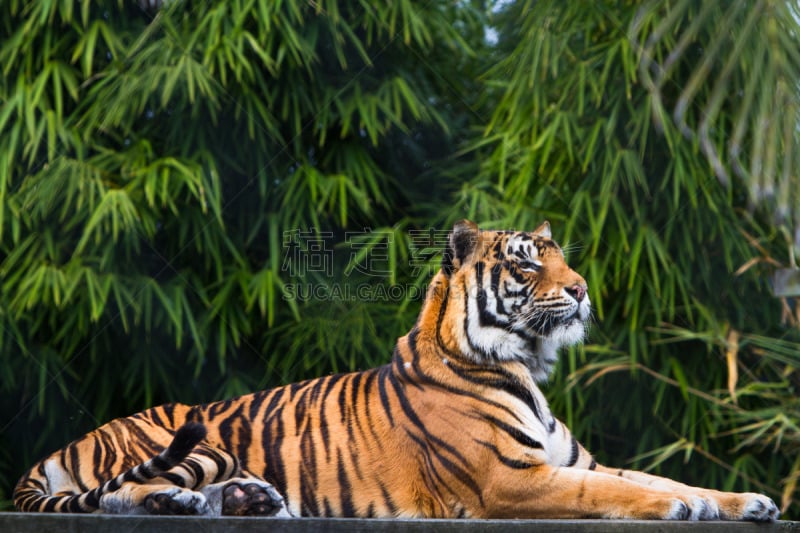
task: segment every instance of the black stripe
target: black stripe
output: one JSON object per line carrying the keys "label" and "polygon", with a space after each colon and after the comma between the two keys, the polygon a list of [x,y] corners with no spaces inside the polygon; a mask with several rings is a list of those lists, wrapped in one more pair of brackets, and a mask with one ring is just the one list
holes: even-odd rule
{"label": "black stripe", "polygon": [[183,488],[187,485],[186,481],[187,481],[184,477],[177,473],[171,472],[165,472],[158,476],[168,481],[175,486]]}
{"label": "black stripe", "polygon": [[258,412],[263,404],[270,391],[260,391],[255,393],[251,396],[251,400],[248,412],[249,414],[249,419],[254,421],[258,419]]}
{"label": "black stripe", "polygon": [[46,499],[43,506],[41,508],[41,512],[54,512],[56,509],[56,507],[61,498],[51,497]]}
{"label": "black stripe", "polygon": [[62,500],[63,503],[62,510],[72,513],[79,513],[86,512],[81,502],[82,498],[80,497],[70,497],[65,500]]}
{"label": "black stripe", "polygon": [[503,249],[504,239],[497,239],[492,247],[493,255],[494,259],[499,259],[504,256]]}
{"label": "black stripe", "polygon": [[311,516],[313,517],[320,516],[318,503],[316,500],[316,496],[306,477],[302,473],[299,480],[301,500],[301,516]]}
{"label": "black stripe", "polygon": [[354,430],[355,422],[360,424],[359,420],[360,418],[357,408],[359,398],[360,386],[362,375],[361,373],[352,374],[351,385],[351,393],[349,403],[350,410],[352,411],[352,416],[347,421],[347,427],[349,438],[352,443],[355,439]]}
{"label": "black stripe", "polygon": [[499,291],[500,279],[504,265],[500,263],[496,263],[491,269],[490,285],[492,293],[494,294],[496,302],[495,310],[497,315],[501,315],[508,316],[509,314],[504,305]]}
{"label": "black stripe", "polygon": [[[218,478],[225,476],[225,472],[230,468],[233,476],[238,475],[239,467],[239,462],[236,457],[219,449],[202,447],[198,449],[195,453],[210,459],[215,463],[218,473],[216,477]],[[215,478],[214,482],[220,480]]]}
{"label": "black stripe", "polygon": [[398,510],[391,496],[384,485],[379,481],[379,486],[384,502],[385,507],[389,510],[389,513],[394,516],[397,514]]}
{"label": "black stripe", "polygon": [[371,389],[380,372],[378,369],[372,369],[367,372],[364,388],[364,395],[365,399],[364,406],[364,410],[365,416],[363,417],[370,432],[379,450],[383,448],[381,444],[382,439],[378,435],[375,429],[375,424],[369,423],[372,419],[371,412],[370,413],[372,398]]}
{"label": "black stripe", "polygon": [[241,415],[243,409],[243,405],[240,405],[234,412],[227,415],[218,423],[219,434],[222,440],[224,449],[229,450],[233,450],[234,448],[235,425]]}
{"label": "black stripe", "polygon": [[[409,350],[412,356],[412,363],[416,373],[426,377],[421,371],[419,367],[419,352],[417,348],[417,340],[419,333],[419,328],[415,325],[407,336]],[[407,382],[423,392],[426,389],[415,379],[410,378],[407,374],[404,363],[396,366]],[[401,358],[399,351],[399,347],[395,347],[395,356]]]}
{"label": "black stripe", "polygon": [[539,442],[535,440],[518,428],[503,421],[493,416],[484,413],[484,414],[479,415],[485,420],[489,422],[494,426],[502,430],[516,441],[525,446],[536,449],[543,449],[543,445]]}
{"label": "black stripe", "polygon": [[502,463],[507,466],[514,469],[527,469],[533,467],[535,463],[517,460],[504,455],[500,452],[496,446],[488,442],[476,439],[476,442],[491,450]]}
{"label": "black stripe", "polygon": [[578,442],[573,435],[571,438],[571,452],[570,457],[568,461],[564,466],[570,467],[574,466],[577,462],[579,457],[579,449]]}
{"label": "black stripe", "polygon": [[154,408],[145,413],[149,415],[152,422],[155,426],[162,427],[169,427],[164,422],[159,413],[160,409]]}
{"label": "black stripe", "polygon": [[309,421],[307,417],[309,410],[308,398],[311,390],[306,381],[298,397],[292,399],[295,411],[295,434],[299,435],[301,431],[304,431],[307,426]]}
{"label": "black stripe", "polygon": [[344,517],[352,517],[356,516],[356,512],[352,498],[352,486],[347,476],[347,470],[342,457],[341,450],[338,450],[337,455],[337,475],[340,491],[341,515]]}
{"label": "black stripe", "polygon": [[207,410],[210,418],[217,416],[221,413],[225,412],[231,404],[232,400],[230,399],[226,399],[209,405]]}
{"label": "black stripe", "polygon": [[313,406],[317,402],[320,396],[322,387],[323,386],[324,378],[316,378],[314,381],[310,391],[310,396],[308,400]]}
{"label": "black stripe", "polygon": [[[483,349],[479,349],[474,343],[470,333],[472,329],[470,325],[470,321],[469,298],[470,292],[466,286],[466,282],[462,282],[462,292],[464,296],[463,306],[464,314],[463,322],[462,326],[465,334],[466,339],[471,351],[483,354],[491,359],[497,354],[487,354]],[[479,285],[476,297],[480,308],[482,294],[483,292]],[[483,263],[476,264],[476,269],[482,271]]]}
{"label": "black stripe", "polygon": [[235,456],[239,458],[244,465],[249,465],[249,454],[252,449],[252,434],[251,421],[243,416],[240,416],[240,424],[238,430],[238,444]]}
{"label": "black stripe", "polygon": [[389,423],[391,427],[394,427],[394,421],[392,415],[391,405],[389,401],[387,390],[387,382],[391,375],[392,371],[390,367],[381,367],[378,381],[378,385],[381,403],[388,418]]}
{"label": "black stripe", "polygon": [[[368,411],[363,416],[357,408],[360,406],[366,409],[370,400],[369,396],[365,394],[372,372],[368,373],[359,373],[351,390],[351,405],[354,410],[354,424],[362,438],[366,436],[364,424],[369,424],[370,419]],[[352,436],[350,444],[351,447],[355,445],[355,438]],[[363,377],[364,391],[360,388]]]}
{"label": "black stripe", "polygon": [[[487,291],[483,284],[483,276],[485,264],[481,263],[475,264],[476,272],[476,279],[477,289],[476,298],[479,313],[478,318],[480,327],[496,327],[504,329],[508,329],[510,325],[508,321],[500,320],[498,316],[489,311],[487,305]],[[498,306],[500,304],[500,299],[498,294],[499,282],[499,264],[492,267],[490,279],[490,289],[495,297]],[[465,331],[469,334],[469,330],[465,327]],[[468,306],[464,309],[468,312]]]}
{"label": "black stripe", "polygon": [[[270,421],[273,417],[277,416],[280,417],[283,411],[283,407],[285,391],[284,387],[273,390],[267,407],[265,413],[265,423]],[[280,404],[280,409],[277,408]]]}
{"label": "black stripe", "polygon": [[326,398],[330,389],[332,379],[329,377],[327,378],[323,378],[326,383],[325,391],[322,393],[319,408],[319,427],[321,435],[321,438],[326,457],[326,461],[330,461],[330,443],[327,418],[326,417]]}
{"label": "black stripe", "polygon": [[314,490],[318,485],[318,476],[315,439],[313,428],[307,428],[303,433],[300,444],[301,454],[303,461],[301,465],[301,473],[307,473],[310,478],[310,485]]}
{"label": "black stripe", "polygon": [[348,379],[344,382],[339,390],[338,394],[337,403],[339,409],[340,421],[341,425],[345,423],[347,411],[347,399],[346,401],[347,386],[350,381],[350,377],[348,374]]}
{"label": "black stripe", "polygon": [[327,408],[327,401],[333,387],[345,377],[345,374],[334,374],[320,379],[320,384],[324,381],[325,386],[319,398],[320,405],[319,410],[320,422],[319,427],[321,434],[321,438],[326,457],[326,461],[330,461],[330,444],[329,431],[326,412]]}
{"label": "black stripe", "polygon": [[325,497],[323,499],[324,517],[331,517],[335,516],[335,514],[330,504],[329,498]]}
{"label": "black stripe", "polygon": [[515,379],[498,383],[498,388],[516,397],[524,402],[528,406],[539,421],[544,425],[543,416],[534,394],[529,388],[525,387]]}
{"label": "black stripe", "polygon": [[[194,478],[194,483],[189,487],[193,489],[203,484],[206,478],[206,472],[202,465],[198,461],[191,457],[188,457],[180,466],[191,472]],[[220,477],[222,470],[218,467],[214,481]]]}
{"label": "black stripe", "polygon": [[393,367],[396,372],[404,383],[413,386],[422,391],[425,391],[424,387],[420,384],[408,374],[406,364],[399,350],[399,347],[395,347],[393,355]]}
{"label": "black stripe", "polygon": [[342,386],[340,393],[340,397],[342,413],[341,423],[344,425],[348,436],[348,442],[353,442],[354,438],[354,430],[353,419],[358,416],[354,411],[355,407],[354,404],[349,403],[348,397],[346,393],[348,386],[351,387],[351,391],[356,387],[356,377],[359,374],[351,374],[346,382]]}
{"label": "black stripe", "polygon": [[[205,423],[205,416],[202,409],[206,409],[204,405],[200,405],[191,407],[191,408],[187,414],[185,422],[190,422]],[[175,423],[171,423],[170,427],[174,427]],[[171,421],[173,418],[171,415],[170,417]]]}
{"label": "black stripe", "polygon": [[[104,474],[109,472],[108,466],[105,462],[113,455],[110,453],[104,453],[106,450],[106,441],[107,437],[104,432],[98,430],[96,435],[92,458],[92,470],[95,480],[104,480]],[[83,489],[84,492],[89,489]]]}
{"label": "black stripe", "polygon": [[[163,406],[163,410],[164,414],[168,417],[170,423],[168,427],[173,427],[176,425],[174,416],[175,412],[175,404],[168,404],[165,406]],[[197,421],[202,423],[202,419]]]}
{"label": "black stripe", "polygon": [[264,422],[262,432],[262,442],[264,447],[265,457],[264,478],[273,484],[279,493],[285,495],[287,486],[285,466],[281,451],[284,435],[284,425],[282,419],[282,414],[284,407],[282,401],[284,393],[284,388],[274,390],[266,411],[267,418]]}
{"label": "black stripe", "polygon": [[461,355],[450,350],[444,342],[441,332],[444,319],[449,302],[450,293],[448,284],[445,290],[440,306],[435,328],[436,328],[436,340],[439,347],[447,356],[454,359],[462,357]]}
{"label": "black stripe", "polygon": [[288,398],[291,402],[294,398],[294,396],[297,391],[298,390],[303,387],[304,383],[305,382],[296,382],[298,383],[293,383],[288,385],[282,388],[289,390],[288,396],[290,397]]}
{"label": "black stripe", "polygon": [[134,453],[131,449],[127,454],[131,460],[139,462],[144,462],[150,457],[158,455],[163,449],[163,444],[159,441],[153,439],[151,434],[130,419],[122,419],[119,421],[123,423],[125,428],[123,433],[120,437],[115,439],[115,441],[119,447],[116,450],[117,455],[121,452],[125,451],[125,447],[138,446],[140,454]]}
{"label": "black stripe", "polygon": [[[317,470],[317,466],[314,441],[315,441],[312,428],[306,427],[302,434],[300,442],[301,457],[303,458],[299,466],[300,476],[301,512],[302,516],[320,516],[320,512],[319,503],[316,490],[318,485]],[[283,457],[278,459],[282,461]]]}
{"label": "black stripe", "polygon": [[228,480],[233,477],[238,477],[242,475],[241,466],[234,456],[228,456],[230,461],[225,460],[225,457],[217,456],[221,461],[217,461],[218,468],[217,473],[212,480],[209,480],[209,483],[215,483]]}
{"label": "black stripe", "polygon": [[99,498],[96,491],[90,491],[85,494],[84,501],[85,506],[92,509],[99,509]]}

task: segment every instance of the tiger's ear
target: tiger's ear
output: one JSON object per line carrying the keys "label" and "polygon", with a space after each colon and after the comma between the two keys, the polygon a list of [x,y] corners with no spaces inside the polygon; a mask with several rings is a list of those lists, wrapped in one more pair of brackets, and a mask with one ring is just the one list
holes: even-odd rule
{"label": "tiger's ear", "polygon": [[532,232],[534,234],[548,239],[552,239],[551,229],[548,221],[544,221],[539,227]]}
{"label": "tiger's ear", "polygon": [[442,271],[448,276],[460,268],[477,247],[481,237],[481,232],[476,224],[468,220],[461,220],[455,224],[449,235],[448,244],[442,259]]}

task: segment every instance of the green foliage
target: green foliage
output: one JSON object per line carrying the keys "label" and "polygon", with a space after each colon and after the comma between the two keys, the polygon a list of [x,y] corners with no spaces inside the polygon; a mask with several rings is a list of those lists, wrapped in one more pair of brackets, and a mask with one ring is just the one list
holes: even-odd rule
{"label": "green foliage", "polygon": [[[597,321],[586,347],[568,351],[548,392],[555,409],[603,462],[647,468],[699,485],[763,491],[780,499],[794,517],[798,472],[798,328],[782,325],[782,308],[765,281],[771,263],[790,263],[794,197],[753,195],[756,163],[782,188],[794,161],[786,148],[796,142],[796,89],[800,80],[790,39],[758,29],[773,24],[794,36],[798,21],[776,2],[697,7],[695,3],[576,2],[435,2],[235,1],[196,5],[175,0],[152,12],[123,1],[73,2],[9,0],[0,10],[0,392],[0,500],[8,500],[15,479],[27,464],[98,424],[163,401],[203,402],[312,376],[378,365],[388,361],[394,341],[413,324],[425,286],[437,263],[443,229],[467,216],[487,227],[534,227],[547,217],[573,266],[587,278]],[[793,107],[771,123],[772,104],[790,95]],[[780,88],[770,92],[751,82],[755,72]],[[721,19],[731,42],[712,47]],[[722,58],[698,76],[696,66],[716,52]],[[497,32],[498,41],[486,40],[487,24]],[[731,156],[730,139],[746,148]]]}

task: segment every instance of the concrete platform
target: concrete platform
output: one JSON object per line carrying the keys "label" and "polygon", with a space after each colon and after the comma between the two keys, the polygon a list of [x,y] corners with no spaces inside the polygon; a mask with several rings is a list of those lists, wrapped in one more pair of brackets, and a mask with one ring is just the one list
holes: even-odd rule
{"label": "concrete platform", "polygon": [[0,533],[24,533],[57,532],[61,533],[96,532],[126,533],[130,532],[181,533],[214,532],[268,532],[272,533],[299,532],[457,532],[559,532],[624,533],[636,531],[659,532],[693,532],[708,531],[722,533],[800,532],[800,522],[781,521],[765,524],[742,522],[672,522],[650,521],[574,520],[446,520],[327,519],[307,518],[294,519],[272,518],[218,518],[43,514],[0,513]]}

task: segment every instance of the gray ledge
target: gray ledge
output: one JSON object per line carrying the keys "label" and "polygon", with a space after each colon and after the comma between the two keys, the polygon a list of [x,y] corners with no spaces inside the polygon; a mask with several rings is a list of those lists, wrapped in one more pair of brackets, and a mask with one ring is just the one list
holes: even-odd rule
{"label": "gray ledge", "polygon": [[3,533],[76,532],[102,532],[125,533],[129,532],[180,533],[213,532],[265,532],[275,533],[294,532],[364,532],[377,533],[394,531],[411,532],[445,531],[450,532],[495,532],[499,533],[527,531],[613,533],[639,531],[661,532],[714,531],[721,533],[770,532],[800,532],[800,522],[782,521],[763,524],[744,522],[686,522],[591,520],[476,520],[370,519],[274,518],[135,516],[0,513],[0,529]]}

